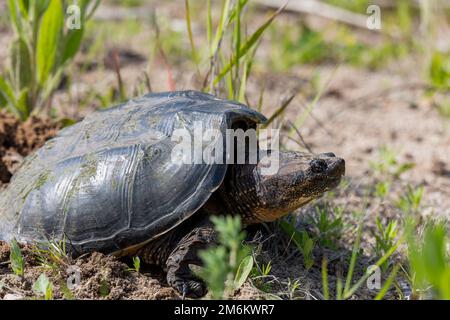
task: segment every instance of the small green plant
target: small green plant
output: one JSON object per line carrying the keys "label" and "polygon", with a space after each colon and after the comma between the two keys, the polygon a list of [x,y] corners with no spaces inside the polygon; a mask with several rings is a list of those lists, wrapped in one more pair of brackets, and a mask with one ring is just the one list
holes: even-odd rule
{"label": "small green plant", "polygon": [[415,189],[410,185],[408,185],[407,188],[406,193],[399,198],[396,203],[397,208],[398,208],[405,213],[413,213],[417,212],[419,208],[421,203],[424,190],[424,189],[423,185]]}
{"label": "small green plant", "polygon": [[99,284],[99,292],[100,296],[104,298],[108,296],[110,294],[111,288],[109,283],[106,279],[102,279]]}
{"label": "small green plant", "polygon": [[64,279],[60,279],[59,283],[59,287],[62,294],[65,300],[76,300],[76,298],[74,294],[70,289],[67,284],[67,283],[66,279],[62,278]]}
{"label": "small green plant", "polygon": [[391,184],[389,181],[379,181],[375,186],[375,194],[378,198],[383,199],[388,195],[390,190]]}
{"label": "small green plant", "polygon": [[99,1],[82,0],[78,2],[80,13],[79,17],[76,16],[77,10],[68,12],[74,14],[73,19],[80,19],[80,25],[73,28],[64,27],[65,18],[64,14],[69,7],[69,1],[57,0],[52,1],[44,0],[27,1],[23,0],[9,0],[9,17],[14,30],[15,36],[11,45],[10,58],[10,64],[5,73],[0,76],[0,107],[6,107],[19,118],[24,120],[33,112],[50,111],[49,105],[51,101],[52,95],[59,84],[65,67],[71,62],[78,51],[83,37],[85,21],[89,19],[98,5]]}
{"label": "small green plant", "polygon": [[450,89],[450,57],[438,52],[434,52],[431,61],[429,69],[429,77],[432,85],[437,89]]}
{"label": "small green plant", "polygon": [[251,272],[253,265],[253,259],[250,248],[244,245],[245,234],[241,229],[241,221],[239,217],[234,217],[229,216],[225,217],[212,217],[211,220],[214,224],[218,235],[218,245],[207,250],[201,251],[199,255],[205,266],[196,271],[196,274],[205,281],[210,291],[212,298],[217,299],[229,298],[245,281]]}
{"label": "small green plant", "polygon": [[297,290],[300,286],[300,284],[299,280],[292,281],[289,277],[287,287],[289,296],[289,300],[293,300],[295,296],[295,294]]}
{"label": "small green plant", "polygon": [[[375,251],[378,257],[380,257],[387,253],[395,244],[396,242],[399,229],[398,226],[397,221],[393,220],[389,221],[386,226],[383,225],[380,217],[376,217],[376,224],[377,228],[373,235],[376,241],[375,246]],[[380,266],[384,271],[387,269],[388,265],[387,261]]]}
{"label": "small green plant", "polygon": [[24,273],[25,264],[23,256],[20,248],[18,243],[17,243],[16,239],[13,239],[10,244],[10,257],[11,267],[15,275],[22,277],[23,277]]}
{"label": "small green plant", "polygon": [[318,241],[321,245],[332,249],[336,249],[336,241],[340,239],[344,228],[344,225],[342,217],[342,208],[337,207],[330,209],[328,205],[323,207],[315,206],[316,214],[310,217],[310,222],[316,229]]}
{"label": "small green plant", "polygon": [[140,258],[136,256],[137,257],[133,257],[133,266],[132,268],[128,268],[127,271],[139,273],[140,271],[141,266],[141,262]]}
{"label": "small green plant", "polygon": [[397,153],[393,150],[386,146],[383,146],[379,151],[379,161],[371,162],[371,166],[374,171],[382,176],[390,178],[391,177],[397,178],[405,172],[410,170],[415,167],[414,163],[401,163],[399,162]]}
{"label": "small green plant", "polygon": [[420,298],[423,294],[431,289],[435,298],[441,299],[450,300],[450,259],[448,249],[448,233],[446,223],[438,223],[428,222],[423,231],[423,236],[419,236],[416,231],[416,223],[412,221],[408,221],[407,228],[408,259],[410,267],[412,285],[415,294],[418,294]]}
{"label": "small green plant", "polygon": [[52,300],[53,298],[53,285],[49,279],[45,274],[41,274],[33,286],[33,291],[37,294],[39,298],[43,298],[46,300]]}
{"label": "small green plant", "polygon": [[303,256],[305,269],[309,270],[314,264],[313,250],[315,245],[314,241],[306,231],[298,231],[295,226],[295,221],[289,222],[285,219],[280,221],[280,225],[283,231],[290,237],[297,247]]}
{"label": "small green plant", "polygon": [[259,289],[265,292],[270,292],[272,288],[271,283],[265,280],[269,277],[272,269],[272,265],[270,260],[267,264],[263,264],[260,266],[255,260],[255,264],[252,270],[251,274],[251,278]]}
{"label": "small green plant", "polygon": [[270,260],[267,264],[263,264],[261,267],[261,275],[264,276],[268,276],[270,274],[272,267],[271,262]]}

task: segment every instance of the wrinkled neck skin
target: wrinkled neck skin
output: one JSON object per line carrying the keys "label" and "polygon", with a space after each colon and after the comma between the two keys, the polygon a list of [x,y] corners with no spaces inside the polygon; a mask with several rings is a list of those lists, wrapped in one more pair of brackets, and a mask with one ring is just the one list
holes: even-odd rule
{"label": "wrinkled neck skin", "polygon": [[259,174],[254,165],[243,164],[239,165],[230,166],[225,179],[218,192],[221,202],[226,211],[225,214],[238,215],[241,217],[244,226],[265,222],[270,222],[278,219],[293,210],[310,201],[312,199],[290,199],[285,203],[274,201],[274,199],[265,188],[265,185],[260,182],[262,178]]}

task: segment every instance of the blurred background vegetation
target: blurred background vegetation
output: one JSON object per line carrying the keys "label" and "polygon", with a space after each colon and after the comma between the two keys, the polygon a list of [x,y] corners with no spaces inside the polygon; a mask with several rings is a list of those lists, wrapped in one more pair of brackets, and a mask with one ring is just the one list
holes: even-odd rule
{"label": "blurred background vegetation", "polygon": [[[361,289],[368,276],[365,272],[369,262],[382,268],[384,284],[378,294],[360,294],[362,298],[395,298],[435,298],[450,299],[450,267],[448,253],[449,206],[445,200],[438,200],[432,212],[443,212],[444,220],[424,218],[424,176],[432,171],[399,156],[400,148],[390,148],[385,145],[398,139],[388,125],[404,123],[403,116],[412,115],[412,133],[417,129],[424,144],[422,154],[432,153],[426,145],[438,145],[444,163],[440,180],[434,175],[429,178],[441,197],[448,198],[448,164],[450,151],[447,138],[450,113],[450,5],[445,0],[351,1],[330,0],[311,1],[316,11],[296,6],[301,0],[292,0],[286,7],[284,1],[233,0],[214,1],[204,0],[167,1],[119,0],[54,0],[11,0],[0,3],[0,107],[23,121],[32,115],[49,116],[67,126],[96,109],[106,108],[146,92],[188,89],[200,90],[245,103],[267,114],[271,126],[284,130],[283,147],[307,150],[314,144],[327,144],[345,155],[351,170],[351,178],[369,179],[362,188],[359,182],[351,194],[348,185],[314,204],[306,219],[291,218],[282,222],[277,230],[287,235],[300,257],[306,274],[318,269],[319,297],[347,299]],[[272,297],[295,298],[303,290],[295,275],[285,276],[283,283],[274,280],[271,257],[262,260],[259,246],[240,252],[236,245],[230,249],[224,240],[222,246],[203,254],[208,270],[199,271],[213,290],[214,297],[228,297],[243,284],[243,277],[250,277],[252,284]],[[408,104],[403,111],[391,114],[381,107],[367,119],[364,112],[351,119],[353,105],[378,105],[377,99],[400,93],[399,104],[390,103],[388,108],[398,108],[401,103]],[[366,9],[374,3],[381,8],[381,30],[370,30],[364,25],[370,14]],[[345,270],[342,275],[331,276],[332,257],[346,248]],[[224,235],[231,234],[241,239],[238,221],[216,220],[216,224]],[[373,126],[378,131],[356,152],[348,145]],[[68,8],[76,2],[79,6],[80,29],[69,29],[67,22],[75,13]],[[324,100],[331,99],[325,116],[319,119],[314,112]],[[337,136],[354,125],[360,126],[344,136],[349,143],[341,146]],[[342,112],[349,118],[327,127],[328,120]],[[428,139],[434,126],[443,128],[432,141]],[[410,138],[403,137],[401,143],[411,152]],[[419,133],[419,124],[426,120],[429,125]],[[230,254],[241,258],[229,265]],[[357,196],[361,200],[355,205],[349,200]],[[371,222],[367,222],[366,211],[371,211]],[[334,80],[339,70],[343,70],[338,81]],[[364,249],[366,261],[361,261]],[[320,139],[314,136],[319,131]]]}

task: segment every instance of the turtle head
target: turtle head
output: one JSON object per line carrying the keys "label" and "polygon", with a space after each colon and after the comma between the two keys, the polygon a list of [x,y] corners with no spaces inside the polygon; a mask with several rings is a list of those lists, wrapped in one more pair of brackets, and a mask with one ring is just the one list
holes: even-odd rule
{"label": "turtle head", "polygon": [[254,169],[253,175],[255,176],[256,184],[256,194],[259,204],[255,209],[254,213],[258,220],[264,222],[273,221],[300,207],[337,186],[345,172],[345,161],[337,157],[332,153],[317,154],[312,154],[297,152],[277,152],[278,162],[278,170],[275,174],[269,175],[264,175],[263,170],[267,161],[266,157],[273,157],[273,155],[268,155],[262,157]]}

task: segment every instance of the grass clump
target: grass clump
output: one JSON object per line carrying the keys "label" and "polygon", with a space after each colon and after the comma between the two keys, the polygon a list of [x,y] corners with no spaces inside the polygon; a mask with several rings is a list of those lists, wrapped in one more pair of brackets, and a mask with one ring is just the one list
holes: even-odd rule
{"label": "grass clump", "polygon": [[407,213],[417,213],[420,207],[421,202],[423,196],[424,188],[425,187],[421,186],[415,189],[412,186],[408,185],[405,194],[403,195],[397,200],[396,205],[402,212]]}
{"label": "grass clump", "polygon": [[343,232],[344,226],[342,215],[343,211],[343,208],[337,207],[322,207],[316,206],[316,214],[310,217],[310,224],[314,227],[317,239],[320,245],[327,247],[331,249],[337,249],[336,245],[337,241],[341,238]]}
{"label": "grass clump", "polygon": [[68,254],[66,248],[66,241],[67,240],[63,239],[59,241],[49,241],[45,243],[41,243],[36,246],[33,250],[41,266],[53,272],[65,272],[66,270],[72,263],[71,259]]}
{"label": "grass clump", "polygon": [[371,162],[370,164],[374,173],[385,178],[393,179],[397,179],[404,173],[414,168],[416,164],[409,162],[401,162],[398,158],[398,154],[394,150],[387,146],[384,146],[379,149],[378,160]]}
{"label": "grass clump", "polygon": [[209,249],[200,252],[199,255],[205,266],[194,272],[204,280],[208,287],[211,295],[213,299],[227,299],[244,283],[252,270],[253,266],[253,259],[250,248],[244,245],[245,234],[241,229],[241,222],[239,217],[212,217],[211,219],[218,234],[218,245]]}
{"label": "grass clump", "polygon": [[266,19],[253,33],[249,34],[245,31],[247,26],[246,19],[248,0],[239,0],[235,1],[227,0],[223,1],[219,16],[219,20],[214,28],[212,9],[212,0],[207,0],[207,17],[206,21],[207,41],[205,48],[203,50],[198,48],[194,42],[192,30],[192,16],[189,9],[191,1],[186,0],[186,16],[187,28],[192,51],[192,56],[200,74],[201,64],[205,60],[202,56],[202,52],[206,52],[206,61],[207,69],[204,77],[202,90],[215,94],[224,93],[229,99],[236,100],[240,102],[246,102],[246,93],[247,81],[251,72],[255,54],[262,36],[267,30],[284,7],[282,7]]}

